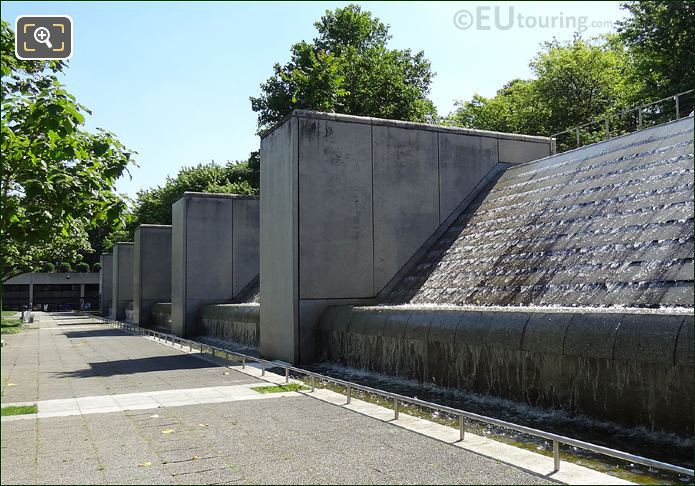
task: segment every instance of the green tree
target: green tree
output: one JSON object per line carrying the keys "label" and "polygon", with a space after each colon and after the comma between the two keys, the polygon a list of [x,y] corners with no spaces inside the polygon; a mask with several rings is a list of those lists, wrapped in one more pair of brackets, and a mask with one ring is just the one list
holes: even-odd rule
{"label": "green tree", "polygon": [[355,4],[327,12],[315,25],[319,35],[311,43],[303,41],[291,46],[291,60],[282,66],[277,62],[273,68],[274,74],[261,87],[261,96],[250,98],[253,111],[258,112],[258,128],[261,133],[280,121],[295,109],[302,109],[422,122],[432,122],[436,116],[436,109],[428,97],[433,76],[430,63],[422,52],[388,49],[389,27]]}
{"label": "green tree", "polygon": [[[623,75],[630,68],[629,59],[622,44],[613,36],[588,41],[578,37],[566,44],[555,41],[544,43],[538,53],[529,64],[535,77],[529,80],[514,80],[506,85],[491,99],[476,94],[471,101],[457,103],[457,109],[444,121],[452,125],[508,132],[548,136],[608,115],[625,107],[638,87]],[[586,141],[595,141],[603,138],[603,125],[596,124],[582,134]],[[561,150],[575,143],[573,137],[557,140]]]}
{"label": "green tree", "polygon": [[258,194],[259,175],[258,166],[259,155],[255,151],[246,162],[229,162],[224,166],[212,163],[182,168],[175,177],[168,177],[163,185],[150,189],[139,191],[137,196],[133,213],[133,218],[129,226],[131,234],[139,224],[171,224],[171,207],[174,202],[183,196],[183,192],[203,192],[245,194]]}
{"label": "green tree", "polygon": [[73,257],[75,252],[88,251],[87,227],[107,221],[118,226],[124,206],[123,202],[114,191],[114,184],[130,163],[131,155],[112,133],[100,129],[92,133],[82,129],[87,111],[58,81],[56,74],[65,68],[64,63],[19,61],[14,55],[14,34],[7,23],[2,20],[2,151],[0,189],[1,212],[0,217],[2,276],[3,281],[16,273],[37,268],[41,262]]}
{"label": "green tree", "polygon": [[695,1],[686,1],[644,0],[623,2],[621,7],[631,13],[629,17],[617,23],[619,35],[629,49],[634,65],[632,77],[639,82],[641,89],[635,93],[632,102],[641,103],[663,98],[692,89],[695,84],[695,68],[693,60],[695,51]]}

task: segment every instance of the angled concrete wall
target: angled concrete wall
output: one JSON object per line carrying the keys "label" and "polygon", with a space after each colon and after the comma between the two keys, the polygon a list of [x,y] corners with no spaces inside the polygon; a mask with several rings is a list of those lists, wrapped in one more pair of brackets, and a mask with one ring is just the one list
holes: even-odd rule
{"label": "angled concrete wall", "polygon": [[119,320],[125,319],[127,306],[132,305],[133,293],[133,263],[134,243],[130,242],[120,242],[115,244],[112,251],[113,266],[112,283],[112,318]]}
{"label": "angled concrete wall", "polygon": [[100,308],[101,316],[110,317],[110,311],[112,299],[113,267],[113,257],[111,253],[107,253],[100,256],[100,260],[101,268],[99,276]]}
{"label": "angled concrete wall", "polygon": [[152,305],[159,302],[171,302],[172,236],[172,227],[168,225],[141,225],[136,229],[134,238],[133,305],[133,323],[146,326],[152,324]]}
{"label": "angled concrete wall", "polygon": [[232,302],[259,274],[259,197],[226,194],[187,193],[172,206],[172,253],[171,310],[172,332],[182,336],[197,333],[201,305]]}
{"label": "angled concrete wall", "polygon": [[547,138],[443,127],[368,118],[295,111],[284,123],[263,138],[261,144],[261,280],[261,354],[294,362],[316,360],[318,345],[317,322],[326,304],[368,302],[386,289],[403,268],[444,223],[448,222],[463,209],[501,168],[551,155],[551,141]]}

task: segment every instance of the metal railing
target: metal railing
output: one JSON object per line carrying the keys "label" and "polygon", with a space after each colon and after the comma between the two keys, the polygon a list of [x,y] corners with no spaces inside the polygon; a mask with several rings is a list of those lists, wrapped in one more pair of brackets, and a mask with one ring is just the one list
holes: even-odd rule
{"label": "metal railing", "polygon": [[181,349],[188,347],[190,353],[196,348],[202,355],[207,349],[214,358],[216,352],[237,357],[243,370],[249,361],[260,364],[261,374],[265,376],[266,368],[280,368],[284,370],[285,383],[289,383],[290,371],[309,378],[311,393],[315,391],[317,380],[333,383],[345,388],[346,404],[351,404],[352,390],[358,390],[393,400],[395,421],[399,418],[400,406],[405,403],[443,412],[458,417],[460,442],[465,439],[465,419],[505,428],[547,440],[552,442],[555,472],[560,470],[560,444],[566,445],[653,468],[693,477],[695,474],[694,470],[587,442],[516,424],[439,404],[386,391],[324,375],[293,366],[281,361],[273,361],[222,348],[137,326],[97,316],[97,318],[109,325],[137,334],[151,337],[172,345],[178,344]]}
{"label": "metal railing", "polygon": [[[693,107],[693,94],[695,90],[690,90],[635,107],[613,113],[578,126],[573,127],[549,136],[555,139],[564,134],[574,135],[576,140],[575,147],[571,147],[569,142],[560,141],[559,145],[566,150],[582,146],[581,130],[598,125],[598,129],[593,131],[593,137],[589,137],[588,143],[594,143],[598,141],[595,136],[603,132],[603,139],[608,140],[612,137],[611,126],[611,120],[617,121],[623,118],[622,123],[614,122],[613,127],[621,130],[618,135],[629,133],[643,129],[646,121],[652,120],[656,123],[662,123],[673,119],[677,120],[688,116]],[[666,102],[674,102],[673,108],[663,109],[659,108]],[[670,117],[675,113],[675,118]],[[667,118],[664,121],[664,114]]]}

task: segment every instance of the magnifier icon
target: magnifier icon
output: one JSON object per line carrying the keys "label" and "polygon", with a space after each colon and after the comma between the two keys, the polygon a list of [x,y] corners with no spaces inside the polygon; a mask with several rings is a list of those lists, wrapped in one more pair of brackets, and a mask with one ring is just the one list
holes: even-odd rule
{"label": "magnifier icon", "polygon": [[38,27],[34,32],[34,39],[39,43],[43,43],[47,45],[47,47],[52,49],[52,45],[50,41],[50,32],[47,28],[43,27]]}

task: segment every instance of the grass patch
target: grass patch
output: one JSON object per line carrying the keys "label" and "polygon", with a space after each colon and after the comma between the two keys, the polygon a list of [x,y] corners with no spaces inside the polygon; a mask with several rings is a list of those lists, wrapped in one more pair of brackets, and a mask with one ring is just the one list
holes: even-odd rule
{"label": "grass patch", "polygon": [[1,313],[0,315],[4,318],[12,317],[16,315],[17,313],[17,311],[1,311]]}
{"label": "grass patch", "polygon": [[310,388],[296,383],[287,383],[289,384],[275,385],[252,387],[251,389],[259,393],[274,393],[289,392],[303,390],[307,390]]}
{"label": "grass patch", "polygon": [[0,321],[0,333],[5,334],[12,334],[19,333],[22,329],[22,324],[21,319],[11,318],[2,318]]}
{"label": "grass patch", "polygon": [[30,414],[36,414],[38,409],[36,405],[28,405],[26,406],[9,406],[1,408],[1,416],[8,416]]}

